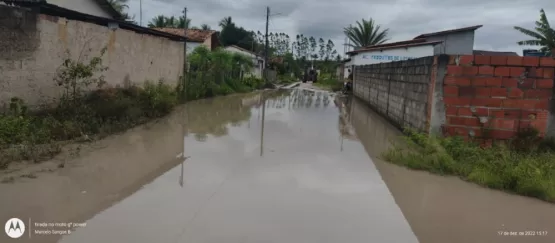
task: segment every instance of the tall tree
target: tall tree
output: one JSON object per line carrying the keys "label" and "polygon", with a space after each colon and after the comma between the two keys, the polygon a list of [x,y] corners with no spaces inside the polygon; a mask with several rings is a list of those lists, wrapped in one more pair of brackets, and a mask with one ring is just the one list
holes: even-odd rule
{"label": "tall tree", "polygon": [[223,29],[228,26],[234,24],[232,20],[232,17],[231,16],[225,17],[221,20],[220,19],[219,26]]}
{"label": "tall tree", "polygon": [[121,13],[123,13],[128,7],[127,2],[128,4],[128,0],[108,0],[108,1],[112,6],[115,10]]}
{"label": "tall tree", "polygon": [[206,24],[202,24],[201,27],[202,30],[211,30],[211,27],[210,26]]}
{"label": "tall tree", "polygon": [[155,17],[148,23],[148,27],[153,28],[170,27],[172,26],[172,23],[168,23],[167,21],[167,17],[166,17],[162,15],[159,15]]}
{"label": "tall tree", "polygon": [[[232,23],[227,23],[222,26],[224,26],[220,32],[220,41],[223,46],[236,45],[240,47],[251,51],[254,49],[256,42],[252,33],[252,31],[248,31],[241,27],[237,27],[234,23],[230,22]],[[228,19],[227,17],[223,20]]]}
{"label": "tall tree", "polygon": [[362,19],[361,21],[357,21],[355,26],[344,27],[344,34],[353,42],[348,45],[356,49],[360,48],[384,43],[388,40],[387,37],[389,29],[381,30],[381,26],[376,24],[373,19],[370,18],[369,20]]}
{"label": "tall tree", "polygon": [[[186,20],[184,17],[185,16],[180,16],[177,20],[173,22],[175,28],[183,28],[187,27],[187,28],[191,27],[191,19],[187,18]],[[173,16],[172,17],[173,19]]]}
{"label": "tall tree", "polygon": [[324,60],[324,58],[326,51],[326,46],[323,38],[319,38],[318,42],[319,48],[319,52],[318,52],[320,59],[320,60]]}
{"label": "tall tree", "polygon": [[[310,49],[309,49],[310,54],[309,54],[313,61],[315,59],[317,58],[316,50],[317,46],[316,39],[312,36],[310,36],[309,41]],[[315,57],[316,55],[316,58]]]}
{"label": "tall tree", "polygon": [[329,60],[334,57],[337,53],[336,49],[335,51],[335,46],[333,42],[329,38],[326,45],[325,55],[324,56],[324,60]]}
{"label": "tall tree", "polygon": [[539,21],[536,21],[534,30],[531,30],[516,26],[513,28],[528,36],[534,38],[532,39],[517,42],[517,44],[524,46],[539,46],[542,48],[539,50],[547,55],[550,55],[553,48],[555,48],[555,30],[551,27],[549,22],[543,9],[540,9],[540,17]]}
{"label": "tall tree", "polygon": [[125,21],[137,24],[134,20],[134,16],[129,15],[126,11],[129,7],[127,3],[128,3],[129,0],[108,0],[108,4],[109,2],[115,10],[120,13],[120,14]]}
{"label": "tall tree", "polygon": [[148,27],[153,28],[164,28],[162,27],[171,28],[184,28],[185,26],[190,27],[191,19],[187,18],[187,20],[185,20],[183,16],[181,16],[177,18],[173,16],[168,17],[163,15],[159,15],[155,17],[149,22]]}

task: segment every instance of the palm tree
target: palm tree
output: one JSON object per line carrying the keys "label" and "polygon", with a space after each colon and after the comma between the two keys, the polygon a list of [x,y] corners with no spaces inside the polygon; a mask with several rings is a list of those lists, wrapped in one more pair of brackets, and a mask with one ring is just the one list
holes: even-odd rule
{"label": "palm tree", "polygon": [[168,17],[164,17],[166,22],[166,26],[169,27],[176,27],[178,24],[178,20],[174,17],[176,16],[172,16]]}
{"label": "palm tree", "polygon": [[191,25],[191,19],[187,18],[186,21],[182,15],[175,23],[174,21],[174,27],[179,28],[185,28],[185,25],[188,29]]}
{"label": "palm tree", "polygon": [[232,19],[232,17],[230,16],[226,17],[224,17],[219,23],[219,25],[222,29],[228,26],[233,24]]}
{"label": "palm tree", "polygon": [[540,11],[540,20],[535,22],[536,27],[532,30],[531,30],[516,26],[513,28],[524,34],[533,38],[533,39],[521,41],[517,42],[518,45],[525,46],[541,46],[540,51],[546,54],[546,55],[550,55],[553,48],[555,48],[555,31],[550,25],[546,16],[545,12],[542,8]]}
{"label": "palm tree", "polygon": [[348,45],[356,49],[368,46],[374,45],[381,44],[387,41],[387,37],[389,29],[380,30],[381,26],[376,24],[373,19],[370,18],[369,20],[362,19],[361,21],[357,21],[355,26],[344,27],[344,34],[353,42]]}
{"label": "palm tree", "polygon": [[167,20],[167,17],[166,17],[162,15],[159,15],[155,17],[148,23],[148,27],[153,28],[159,28],[166,27],[170,27],[170,26]]}
{"label": "palm tree", "polygon": [[206,24],[202,24],[201,27],[202,30],[211,30],[211,27],[210,26]]}
{"label": "palm tree", "polygon": [[128,4],[127,6],[128,0],[108,0],[108,1],[117,12],[120,13],[121,17],[128,22],[130,22],[134,24],[136,24],[136,22],[134,20],[134,16],[129,15],[125,10],[129,8]]}
{"label": "palm tree", "polygon": [[108,0],[108,1],[112,6],[115,10],[122,14],[123,14],[125,9],[128,8],[127,2],[129,1],[127,0]]}

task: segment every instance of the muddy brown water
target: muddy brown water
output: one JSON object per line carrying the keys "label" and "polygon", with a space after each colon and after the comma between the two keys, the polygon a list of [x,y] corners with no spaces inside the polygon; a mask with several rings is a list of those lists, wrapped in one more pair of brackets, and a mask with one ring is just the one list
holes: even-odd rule
{"label": "muddy brown water", "polygon": [[[439,242],[555,242],[555,206],[541,201],[487,189],[450,177],[444,177],[406,169],[381,161],[378,156],[400,135],[398,131],[357,100],[334,102],[336,97],[323,91],[310,91],[303,88],[281,93],[236,95],[192,102],[178,109],[168,117],[85,146],[77,158],[61,157],[50,163],[32,166],[28,170],[44,171],[45,167],[52,166],[53,172],[34,172],[38,178],[18,178],[12,183],[0,183],[0,219],[2,223],[13,217],[21,218],[27,225],[25,235],[15,241],[0,232],[0,242],[285,242],[289,243],[328,242]],[[68,229],[63,223],[86,223],[71,229],[71,235],[53,235]],[[536,236],[499,236],[504,232],[535,232]],[[63,168],[56,168],[61,160],[67,165]],[[545,237],[536,235],[547,231]],[[47,223],[59,223],[51,227]]]}

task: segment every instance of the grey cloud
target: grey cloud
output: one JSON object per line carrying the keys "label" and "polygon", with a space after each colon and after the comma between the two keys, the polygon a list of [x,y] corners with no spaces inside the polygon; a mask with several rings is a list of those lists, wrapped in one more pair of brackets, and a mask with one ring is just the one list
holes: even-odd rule
{"label": "grey cloud", "polygon": [[[517,46],[515,42],[527,37],[513,29],[514,26],[532,27],[539,16],[539,8],[545,8],[549,19],[555,20],[555,1],[549,0],[397,0],[384,1],[378,0],[228,0],[143,0],[143,24],[158,14],[179,15],[183,6],[188,8],[193,25],[208,24],[215,28],[220,19],[230,15],[238,25],[250,30],[263,31],[265,26],[265,7],[270,6],[273,13],[281,13],[277,16],[273,16],[270,26],[270,32],[285,32],[292,36],[301,33],[319,38],[331,39],[335,42],[338,52],[342,53],[343,28],[363,18],[372,18],[384,28],[389,28],[391,41],[396,41],[414,38],[418,34],[481,24],[485,26],[476,32],[475,46],[482,49],[520,51],[522,47]],[[138,0],[130,0],[130,12],[138,18]]]}

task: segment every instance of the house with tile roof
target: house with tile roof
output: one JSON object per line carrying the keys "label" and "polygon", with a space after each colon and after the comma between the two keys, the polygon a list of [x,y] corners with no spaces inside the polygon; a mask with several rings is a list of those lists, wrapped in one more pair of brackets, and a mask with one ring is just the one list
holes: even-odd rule
{"label": "house with tile roof", "polygon": [[217,31],[211,30],[192,29],[188,29],[185,36],[185,30],[181,28],[153,28],[156,30],[169,33],[175,35],[183,36],[187,38],[187,53],[191,53],[197,46],[203,45],[210,50],[214,50],[216,48],[220,46],[219,35]]}

